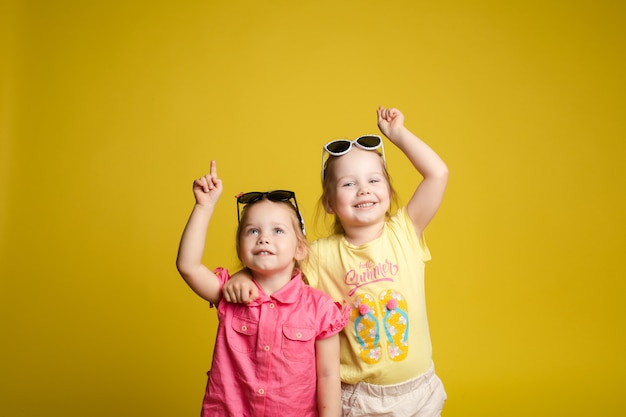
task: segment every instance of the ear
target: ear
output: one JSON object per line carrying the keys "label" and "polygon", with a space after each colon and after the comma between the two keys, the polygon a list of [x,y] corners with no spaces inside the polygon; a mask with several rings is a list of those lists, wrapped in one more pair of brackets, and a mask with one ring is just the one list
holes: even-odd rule
{"label": "ear", "polygon": [[333,209],[330,205],[328,201],[325,201],[324,204],[324,208],[327,214],[335,214]]}
{"label": "ear", "polygon": [[295,254],[295,260],[297,261],[301,261],[307,257],[308,253],[308,246],[300,242],[298,242]]}

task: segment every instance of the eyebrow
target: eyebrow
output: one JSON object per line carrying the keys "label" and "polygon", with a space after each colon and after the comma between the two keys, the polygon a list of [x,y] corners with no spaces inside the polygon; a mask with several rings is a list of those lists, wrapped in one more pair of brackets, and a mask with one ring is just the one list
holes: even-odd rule
{"label": "eyebrow", "polygon": [[[269,227],[272,228],[280,227],[285,228],[292,228],[293,226],[291,222],[291,221],[287,223],[281,222],[275,222],[271,223]],[[265,226],[257,223],[247,222],[243,223],[242,224],[242,228],[247,228],[252,227],[261,229]]]}

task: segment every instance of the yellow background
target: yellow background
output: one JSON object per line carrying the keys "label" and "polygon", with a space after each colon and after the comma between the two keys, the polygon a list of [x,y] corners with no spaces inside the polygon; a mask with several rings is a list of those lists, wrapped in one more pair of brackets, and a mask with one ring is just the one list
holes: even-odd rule
{"label": "yellow background", "polygon": [[[1,45],[0,194],[1,275],[0,416],[198,416],[214,336],[215,312],[187,288],[174,267],[178,240],[193,204],[192,180],[207,171],[214,158],[226,189],[211,228],[206,264],[234,267],[235,194],[243,190],[295,189],[313,238],[324,232],[312,226],[318,196],[321,145],[330,139],[377,132],[375,110],[379,104],[401,108],[411,129],[433,146],[450,166],[451,177],[444,205],[426,233],[434,259],[427,267],[428,302],[436,365],[449,394],[444,416],[614,416],[626,414],[625,318],[626,176],[624,51],[626,7],[623,1],[344,1],[68,1],[4,0],[0,10]],[[406,202],[418,179],[405,158],[387,143],[389,166],[399,192]]]}

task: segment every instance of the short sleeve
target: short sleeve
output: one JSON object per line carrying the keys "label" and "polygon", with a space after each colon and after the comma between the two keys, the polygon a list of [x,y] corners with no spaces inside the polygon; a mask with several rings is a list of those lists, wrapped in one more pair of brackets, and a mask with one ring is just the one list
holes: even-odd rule
{"label": "short sleeve", "polygon": [[[218,267],[213,271],[217,278],[218,278],[220,285],[220,290],[221,290],[226,282],[230,278],[230,274],[226,268]],[[210,303],[210,307],[216,307],[216,305],[212,303]],[[224,298],[220,297],[220,301]],[[223,303],[219,302],[218,305]]]}
{"label": "short sleeve", "polygon": [[401,208],[397,211],[396,215],[391,218],[388,224],[391,233],[395,234],[400,241],[404,241],[408,243],[408,247],[415,248],[420,259],[424,262],[431,261],[431,254],[425,239],[424,232],[419,238],[415,232],[415,230],[408,213],[406,206]]}
{"label": "short sleeve", "polygon": [[222,288],[226,282],[230,278],[230,274],[226,268],[218,267],[213,271],[214,273],[217,277],[220,283],[220,288]]}
{"label": "short sleeve", "polygon": [[346,302],[342,303],[335,302],[324,294],[323,303],[321,299],[319,304],[320,310],[320,324],[319,331],[316,340],[324,339],[340,332],[346,325],[351,313],[350,307]]}

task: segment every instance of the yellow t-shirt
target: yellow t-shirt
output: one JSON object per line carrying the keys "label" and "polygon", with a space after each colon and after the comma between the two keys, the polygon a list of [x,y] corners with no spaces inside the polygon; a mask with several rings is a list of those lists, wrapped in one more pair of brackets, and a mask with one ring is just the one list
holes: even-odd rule
{"label": "yellow t-shirt", "polygon": [[341,348],[341,381],[351,384],[361,381],[379,385],[396,384],[415,377],[427,371],[432,364],[432,351],[426,311],[424,285],[424,265],[431,257],[424,239],[417,236],[405,208],[401,208],[386,224],[382,235],[373,241],[358,247],[351,244],[341,235],[335,235],[312,242],[308,262],[303,265],[303,270],[312,286],[325,292],[337,301],[345,300],[351,305],[352,313],[349,322],[340,334]]}

